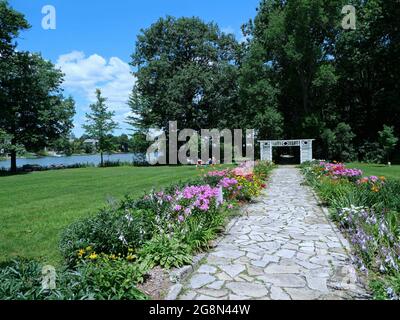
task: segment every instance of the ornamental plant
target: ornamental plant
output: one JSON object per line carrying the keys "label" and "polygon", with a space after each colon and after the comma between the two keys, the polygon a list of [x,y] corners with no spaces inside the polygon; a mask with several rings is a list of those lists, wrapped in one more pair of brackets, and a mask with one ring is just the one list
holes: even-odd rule
{"label": "ornamental plant", "polygon": [[363,172],[359,169],[352,169],[346,168],[345,164],[339,163],[333,163],[321,162],[320,164],[321,170],[323,174],[330,177],[334,179],[346,178],[352,181],[355,181],[362,176]]}

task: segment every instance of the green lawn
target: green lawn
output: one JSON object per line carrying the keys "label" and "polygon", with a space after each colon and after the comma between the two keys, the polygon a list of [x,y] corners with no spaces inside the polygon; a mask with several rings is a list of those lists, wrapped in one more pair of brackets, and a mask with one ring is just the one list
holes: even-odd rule
{"label": "green lawn", "polygon": [[60,261],[58,250],[59,235],[63,228],[81,217],[87,216],[104,206],[108,198],[122,198],[125,194],[140,195],[154,187],[158,189],[175,181],[187,179],[199,175],[200,171],[193,167],[155,167],[145,168],[123,167],[115,168],[90,168],[39,172],[23,175],[0,177],[0,262],[18,256],[30,258],[36,258],[48,263],[56,263]]}
{"label": "green lawn", "polygon": [[400,179],[400,165],[393,165],[389,167],[390,166],[384,165],[372,164],[356,163],[347,164],[349,168],[358,168],[362,170],[363,170],[365,176],[373,176],[371,175],[380,176],[384,176],[388,178],[391,178]]}

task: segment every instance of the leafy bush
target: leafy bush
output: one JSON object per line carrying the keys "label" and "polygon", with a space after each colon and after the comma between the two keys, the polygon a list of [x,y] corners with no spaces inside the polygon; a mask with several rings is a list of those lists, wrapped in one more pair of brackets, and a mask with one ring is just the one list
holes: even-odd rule
{"label": "leafy bush", "polygon": [[77,258],[77,255],[80,249],[90,246],[97,252],[118,254],[119,253],[127,253],[130,248],[136,248],[140,246],[153,236],[154,227],[153,223],[154,219],[154,212],[150,210],[138,209],[115,209],[110,207],[101,210],[97,215],[84,219],[73,224],[66,229],[61,236],[60,249],[62,254],[70,265],[74,264]]}
{"label": "leafy bush", "polygon": [[187,264],[190,264],[192,260],[191,250],[189,246],[182,241],[182,239],[174,236],[163,233],[155,236],[149,241],[145,244],[138,254],[140,259],[146,263],[148,263],[152,266],[160,266],[167,269],[170,269],[174,267],[180,267]]}
{"label": "leafy bush", "polygon": [[94,263],[86,263],[78,265],[76,269],[70,269],[60,268],[56,273],[56,289],[52,290],[44,290],[42,287],[42,267],[38,262],[25,260],[14,260],[0,266],[0,300],[109,300],[142,300],[148,298],[133,285],[141,281],[146,270],[144,265],[132,264],[121,260],[117,261],[109,261],[105,260]]}
{"label": "leafy bush", "polygon": [[263,180],[266,180],[269,175],[273,169],[274,168],[274,164],[272,162],[264,161],[258,161],[255,166],[254,170],[254,174],[259,177]]}

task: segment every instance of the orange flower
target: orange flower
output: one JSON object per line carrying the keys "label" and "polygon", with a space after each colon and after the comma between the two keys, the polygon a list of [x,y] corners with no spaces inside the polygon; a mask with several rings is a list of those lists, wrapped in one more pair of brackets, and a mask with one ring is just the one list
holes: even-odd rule
{"label": "orange flower", "polygon": [[378,193],[380,191],[378,187],[374,185],[371,189],[371,191],[376,192],[374,193]]}

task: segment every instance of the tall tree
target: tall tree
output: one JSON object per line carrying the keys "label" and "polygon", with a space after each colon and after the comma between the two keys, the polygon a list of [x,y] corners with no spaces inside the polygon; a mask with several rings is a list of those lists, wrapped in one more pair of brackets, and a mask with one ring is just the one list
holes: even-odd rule
{"label": "tall tree", "polygon": [[115,112],[109,111],[105,103],[107,99],[101,96],[101,89],[96,89],[96,96],[97,100],[96,103],[90,105],[91,113],[86,113],[87,123],[83,127],[88,135],[92,138],[98,140],[98,149],[101,155],[101,166],[104,166],[104,161],[103,156],[104,152],[112,150],[112,145],[111,140],[109,135],[118,127],[117,123],[113,121],[113,117],[115,114]]}
{"label": "tall tree", "polygon": [[382,131],[378,132],[379,138],[379,142],[381,146],[386,154],[387,160],[389,164],[390,161],[390,155],[391,153],[395,148],[399,140],[395,135],[394,131],[394,127],[390,127],[386,125],[384,125],[384,127]]}
{"label": "tall tree", "polygon": [[43,59],[40,55],[16,50],[15,39],[21,30],[30,27],[23,16],[8,6],[7,2],[0,0],[0,122],[0,128],[10,136],[11,142],[9,148],[11,156],[11,169],[14,173],[17,169],[16,162],[17,148],[21,145],[30,150],[37,151],[48,145],[52,141],[69,132],[72,127],[72,118],[74,114],[74,101],[70,98],[65,99],[62,94],[61,86],[63,75],[60,70],[56,69],[52,63]]}
{"label": "tall tree", "polygon": [[350,123],[357,136],[356,141],[360,146],[366,140],[372,141],[384,124],[395,127],[395,134],[400,136],[400,83],[397,78],[400,73],[400,2],[383,0],[353,0],[348,3],[355,5],[357,20],[356,29],[351,31],[343,31],[338,35],[334,52],[337,73],[339,80],[336,88],[338,111],[343,121]]}
{"label": "tall tree", "polygon": [[72,119],[75,112],[72,98],[64,99],[60,86],[62,82],[62,74],[51,62],[43,60],[39,55],[26,52],[16,52],[8,58],[9,68],[9,74],[1,80],[0,111],[0,127],[11,136],[11,171],[16,172],[16,149],[18,145],[23,145],[26,149],[37,151],[48,145],[52,141],[69,132],[73,128]]}
{"label": "tall tree", "polygon": [[137,83],[133,91],[130,104],[134,117],[134,125],[138,128],[158,127],[162,129],[167,128],[169,121],[178,121],[179,129],[184,128],[198,129],[223,127],[229,124],[230,120],[229,115],[238,109],[237,96],[237,68],[235,64],[239,46],[233,35],[224,34],[214,23],[205,23],[197,18],[174,18],[169,16],[161,19],[139,34],[136,44],[136,49],[132,57],[131,65],[136,68]]}
{"label": "tall tree", "polygon": [[333,106],[331,100],[336,79],[332,56],[335,37],[339,30],[341,20],[340,13],[342,0],[292,0],[288,1],[276,0],[263,0],[260,4],[256,18],[244,26],[244,32],[251,37],[249,48],[247,55],[248,64],[258,65],[259,70],[265,70],[264,75],[255,80],[255,85],[262,86],[268,85],[269,89],[265,90],[270,99],[276,97],[278,104],[278,109],[283,115],[285,119],[285,136],[290,137],[297,137],[301,136],[306,126],[313,123],[308,117],[318,118],[317,122],[321,124],[331,119]]}

